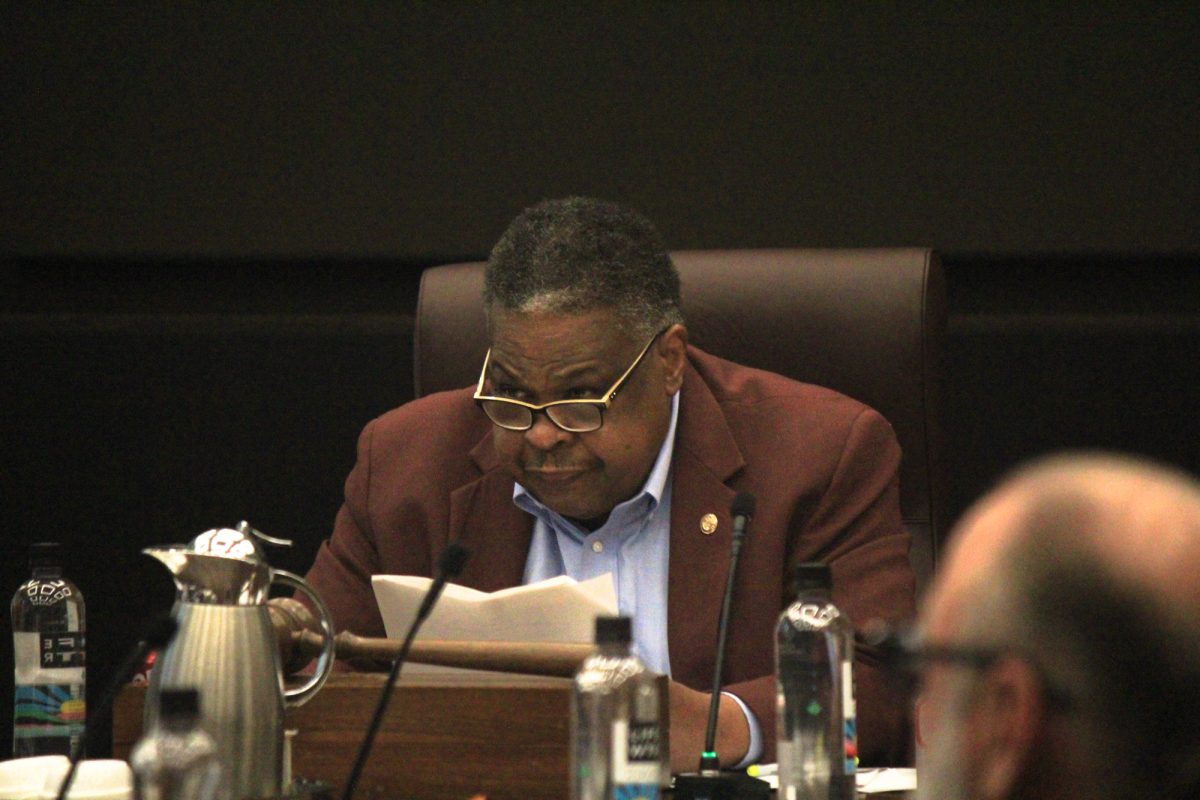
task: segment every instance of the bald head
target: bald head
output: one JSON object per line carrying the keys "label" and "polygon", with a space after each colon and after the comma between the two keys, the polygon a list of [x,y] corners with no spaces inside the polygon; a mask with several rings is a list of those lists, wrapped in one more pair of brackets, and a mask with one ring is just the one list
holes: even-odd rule
{"label": "bald head", "polygon": [[[1007,686],[1001,673],[980,675],[963,739],[998,742],[997,731],[1007,730],[1004,769],[978,772],[1026,797],[1055,796],[1042,790],[1069,775],[1078,797],[1185,797],[1200,796],[1200,618],[1200,485],[1190,477],[1148,462],[1104,455],[1067,455],[1039,461],[1011,475],[962,517],[922,614],[928,639],[1015,651],[1038,692],[1020,694],[1020,665],[1011,669]],[[1046,700],[1051,696],[1067,699],[1058,706]],[[1001,698],[985,709],[985,697]]]}
{"label": "bald head", "polygon": [[1200,484],[1188,476],[1145,461],[1106,455],[1062,455],[1039,461],[1016,472],[967,512],[952,539],[935,593],[952,608],[938,609],[946,603],[931,602],[931,610],[956,610],[995,575],[1042,551],[1066,548],[1068,558],[1088,558],[1102,567],[1116,584],[1144,596],[1162,614],[1181,624],[1200,625],[1200,579],[1186,579],[1200,574]]}

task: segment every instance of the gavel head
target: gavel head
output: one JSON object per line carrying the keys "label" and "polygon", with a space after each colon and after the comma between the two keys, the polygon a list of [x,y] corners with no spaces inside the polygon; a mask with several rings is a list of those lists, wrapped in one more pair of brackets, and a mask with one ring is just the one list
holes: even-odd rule
{"label": "gavel head", "polygon": [[301,671],[320,653],[324,638],[319,622],[309,607],[302,602],[293,598],[274,598],[268,601],[268,612],[275,633],[284,674],[291,675]]}

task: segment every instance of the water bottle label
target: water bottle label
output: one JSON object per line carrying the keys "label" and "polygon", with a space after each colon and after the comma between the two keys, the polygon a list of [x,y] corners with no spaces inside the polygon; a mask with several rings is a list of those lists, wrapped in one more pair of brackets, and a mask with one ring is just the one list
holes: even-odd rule
{"label": "water bottle label", "polygon": [[83,733],[86,710],[83,684],[39,684],[15,686],[14,737],[18,739],[77,736]]}
{"label": "water bottle label", "polygon": [[852,662],[847,660],[842,662],[842,681],[845,758],[844,775],[854,775],[857,771],[858,756],[857,749],[856,706],[854,694],[854,683],[852,667]]}
{"label": "water bottle label", "polygon": [[50,634],[41,634],[36,632],[18,631],[13,634],[15,684],[20,685],[53,684],[82,684],[85,679],[85,635],[79,632],[69,632]]}
{"label": "water bottle label", "polygon": [[856,721],[853,717],[845,718],[845,759],[844,774],[849,775],[855,775],[857,771],[858,756],[857,755],[857,744]]}
{"label": "water bottle label", "polygon": [[40,654],[39,663],[42,669],[57,669],[79,667],[85,667],[85,635],[80,633],[39,634],[39,648]]}
{"label": "water bottle label", "polygon": [[660,759],[660,740],[657,722],[630,722],[620,719],[613,722],[613,749],[612,782],[614,800],[655,800],[659,799]]}

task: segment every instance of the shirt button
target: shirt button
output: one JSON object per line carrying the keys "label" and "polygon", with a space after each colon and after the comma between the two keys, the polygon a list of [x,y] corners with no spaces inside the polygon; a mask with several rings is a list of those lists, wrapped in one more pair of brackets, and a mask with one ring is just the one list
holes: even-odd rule
{"label": "shirt button", "polygon": [[593,552],[598,554],[603,552],[604,548],[603,542],[599,540],[594,540],[591,545]]}

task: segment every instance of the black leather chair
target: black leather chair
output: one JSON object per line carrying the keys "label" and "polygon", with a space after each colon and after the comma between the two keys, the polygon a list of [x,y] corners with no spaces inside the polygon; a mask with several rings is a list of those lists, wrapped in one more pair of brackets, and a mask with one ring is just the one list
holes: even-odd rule
{"label": "black leather chair", "polygon": [[[834,389],[870,405],[884,415],[895,428],[903,453],[900,475],[901,510],[913,538],[911,557],[920,592],[928,584],[935,564],[946,499],[939,428],[941,369],[946,313],[944,273],[935,252],[923,249],[900,249],[689,251],[672,253],[682,279],[683,309],[692,343],[727,359]],[[428,268],[422,276],[415,327],[414,384],[418,396],[475,383],[487,345],[481,301],[483,263],[465,263]]]}

